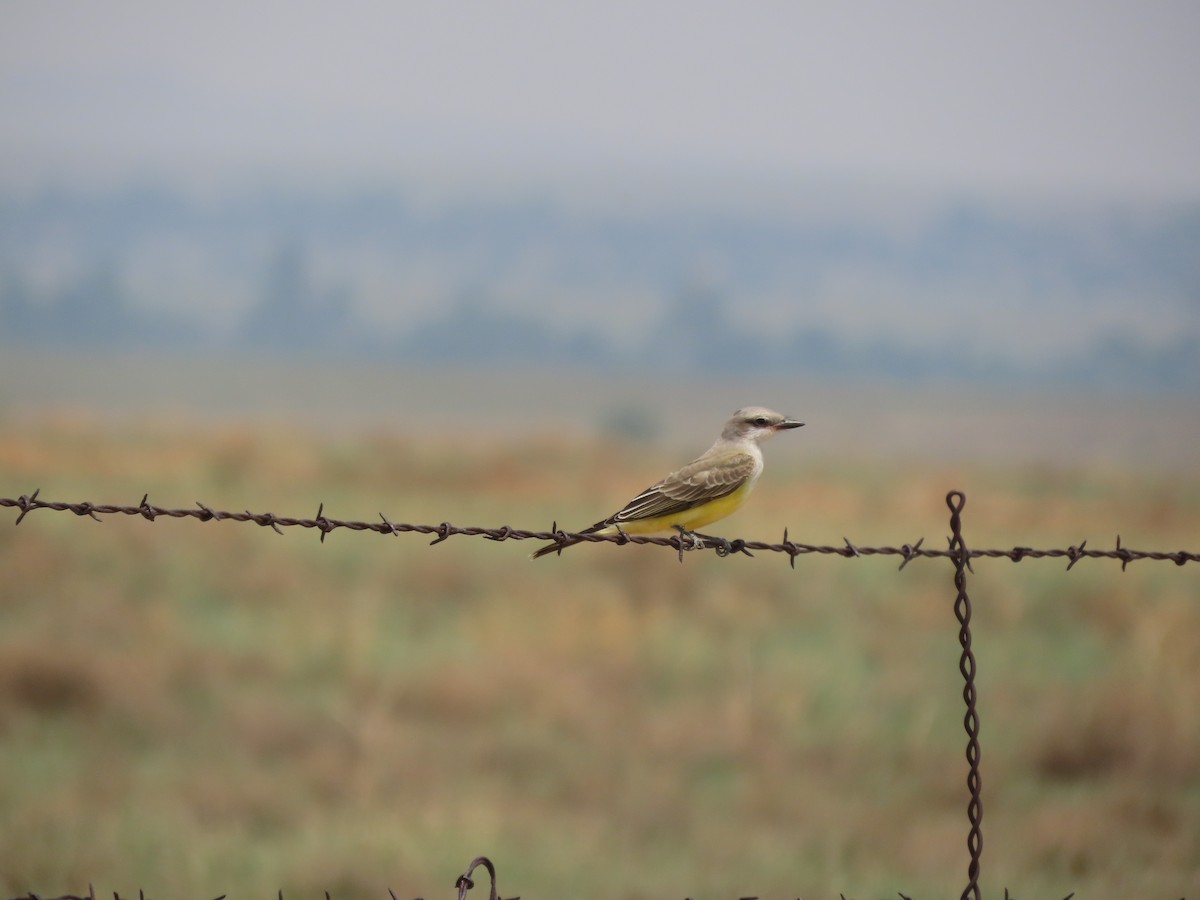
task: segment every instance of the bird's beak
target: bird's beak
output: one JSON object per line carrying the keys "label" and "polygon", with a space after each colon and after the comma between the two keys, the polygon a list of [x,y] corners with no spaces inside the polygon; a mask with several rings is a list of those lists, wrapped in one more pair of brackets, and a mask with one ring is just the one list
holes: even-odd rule
{"label": "bird's beak", "polygon": [[790,429],[802,427],[805,423],[790,419],[785,419],[774,427],[778,430]]}

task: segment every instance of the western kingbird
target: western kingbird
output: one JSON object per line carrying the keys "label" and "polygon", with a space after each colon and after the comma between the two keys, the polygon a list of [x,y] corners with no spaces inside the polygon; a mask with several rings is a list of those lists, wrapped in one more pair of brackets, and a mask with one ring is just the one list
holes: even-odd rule
{"label": "western kingbird", "polygon": [[[763,471],[763,457],[759,443],[779,431],[799,427],[804,424],[762,407],[747,407],[737,411],[725,425],[718,439],[702,456],[674,472],[641,493],[615,514],[583,530],[580,534],[646,534],[678,528],[688,532],[729,515],[740,508]],[[578,538],[546,545],[530,555],[534,559],[581,542]]]}

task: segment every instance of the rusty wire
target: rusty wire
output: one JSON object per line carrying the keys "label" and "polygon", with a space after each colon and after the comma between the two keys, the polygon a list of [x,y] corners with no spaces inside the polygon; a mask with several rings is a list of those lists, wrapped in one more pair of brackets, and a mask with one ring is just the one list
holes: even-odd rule
{"label": "rusty wire", "polygon": [[[463,873],[456,879],[454,886],[457,891],[457,900],[465,900],[467,893],[475,887],[475,883],[471,876],[476,868],[482,865],[487,871],[490,877],[489,900],[500,900],[497,890],[497,879],[495,866],[488,858],[480,856],[474,859]],[[94,886],[89,883],[87,895],[66,894],[53,898],[44,897],[31,892],[11,900],[98,900]],[[394,890],[388,889],[388,897],[392,900],[398,900],[398,896]],[[736,900],[759,900],[759,896],[742,896]],[[139,888],[137,900],[145,900],[145,891]],[[910,896],[902,892],[897,893],[902,900],[913,900]],[[284,900],[284,893],[280,889],[277,893],[277,900]],[[114,890],[113,895],[114,900],[122,900],[120,893]],[[1004,900],[1010,900],[1009,889],[1004,889]],[[325,890],[324,895],[325,900],[332,900],[330,892]],[[1063,900],[1073,900],[1074,891],[1066,896]],[[223,894],[213,900],[225,900],[227,895]],[[520,895],[507,900],[521,900]],[[844,893],[839,895],[842,900],[847,900]],[[415,900],[423,900],[419,897]]]}
{"label": "rusty wire", "polygon": [[[979,878],[982,849],[982,787],[980,773],[979,718],[975,682],[976,660],[972,650],[971,604],[966,585],[972,558],[1007,558],[1016,563],[1028,558],[1066,558],[1068,571],[1084,558],[1120,559],[1123,572],[1130,562],[1140,560],[1170,561],[1181,567],[1188,562],[1200,562],[1200,554],[1184,551],[1171,552],[1134,550],[1123,546],[1118,534],[1115,550],[1086,549],[1087,540],[1063,549],[1037,549],[1019,546],[1008,549],[970,549],[963,536],[961,515],[966,502],[965,493],[955,490],[947,493],[951,532],[946,550],[923,548],[924,538],[900,546],[860,547],[843,538],[843,545],[815,545],[792,542],[785,528],[782,543],[722,539],[685,533],[664,537],[624,534],[604,535],[564,532],[554,524],[550,531],[531,531],[504,526],[494,527],[394,523],[380,512],[380,522],[347,521],[325,517],[323,502],[314,518],[285,517],[270,513],[217,511],[197,501],[195,508],[170,509],[150,504],[146,494],[137,506],[40,500],[38,490],[18,498],[0,498],[0,507],[18,508],[17,525],[33,510],[68,511],[100,521],[102,515],[117,514],[140,517],[152,522],[161,516],[209,521],[252,522],[281,534],[284,526],[318,529],[322,543],[328,534],[338,529],[397,536],[405,532],[435,536],[431,546],[456,535],[479,536],[496,541],[532,539],[560,543],[560,550],[572,542],[595,542],[649,544],[675,548],[682,563],[685,551],[712,550],[721,556],[758,551],[785,553],[793,570],[798,555],[817,554],[854,558],[876,555],[902,557],[901,570],[915,558],[948,558],[954,565],[955,615],[959,623],[960,671],[964,680],[963,697],[966,708],[964,726],[967,735],[968,789],[968,881],[961,900],[980,900]],[[490,875],[489,900],[498,900],[495,867],[487,857],[477,857],[455,883],[460,900],[475,886],[471,873],[481,864]],[[92,889],[87,898],[66,895],[56,900],[96,900]],[[28,900],[40,900],[31,893]]]}
{"label": "rusty wire", "polygon": [[[490,877],[489,900],[500,900],[497,890],[497,879],[496,870],[492,862],[487,857],[481,856],[474,859],[463,873],[455,882],[455,886],[458,891],[458,900],[465,900],[467,892],[475,886],[471,876],[475,869],[481,865],[485,868]],[[520,900],[519,896],[510,900]]]}
{"label": "rusty wire", "polygon": [[[457,900],[465,900],[467,893],[476,886],[471,876],[476,868],[483,866],[488,872],[490,879],[489,900],[501,900],[497,891],[497,878],[495,866],[487,857],[482,856],[474,858],[467,868],[453,883],[457,893]],[[89,883],[87,895],[66,894],[53,898],[46,898],[32,892],[12,900],[97,900],[95,886]],[[389,888],[388,893],[390,900],[398,900],[397,894]],[[145,891],[139,888],[138,895],[139,900],[145,900]],[[114,900],[122,900],[119,892],[113,891]],[[277,900],[283,900],[283,893],[281,889],[277,894]],[[331,895],[327,890],[324,895],[326,900],[331,900]],[[226,894],[222,894],[214,900],[225,900]],[[520,896],[508,900],[520,900]]]}
{"label": "rusty wire", "polygon": [[970,860],[968,867],[968,883],[962,894],[962,900],[980,900],[979,877],[982,848],[982,789],[979,768],[980,750],[979,739],[979,721],[975,683],[976,660],[972,650],[972,637],[970,628],[972,609],[966,586],[966,576],[970,563],[970,553],[962,534],[961,514],[966,502],[965,494],[960,491],[951,491],[945,499],[951,512],[950,521],[951,534],[949,546],[955,568],[953,581],[956,589],[954,612],[960,624],[959,639],[962,650],[959,667],[964,680],[963,697],[966,708],[964,726],[967,736],[966,758],[968,763],[967,783],[970,794],[968,809],[969,832],[967,842]]}
{"label": "rusty wire", "polygon": [[[959,554],[954,548],[940,549],[923,547],[924,538],[897,546],[857,546],[845,537],[841,545],[815,545],[791,541],[786,528],[781,543],[682,535],[664,536],[620,534],[606,535],[563,531],[554,523],[549,531],[519,529],[506,525],[496,527],[458,526],[446,521],[436,525],[393,522],[381,512],[379,522],[343,520],[325,516],[323,502],[313,518],[282,516],[269,512],[215,510],[197,500],[195,507],[169,508],[150,504],[146,494],[137,505],[103,504],[41,500],[38,491],[15,498],[0,498],[0,507],[18,508],[17,525],[34,510],[67,511],[99,521],[102,515],[138,516],[152,522],[159,517],[190,518],[204,522],[217,521],[250,522],[282,534],[282,528],[293,527],[317,530],[323,543],[328,534],[340,529],[397,536],[404,533],[434,535],[431,545],[441,543],[454,536],[476,536],[495,541],[526,540],[556,542],[564,546],[577,542],[656,545],[673,548],[682,562],[685,551],[710,550],[721,556],[736,554],[754,555],[752,550],[786,554],[793,569],[797,557],[810,554],[833,555],[848,558],[875,556],[901,556],[900,570],[915,558],[945,558],[953,561]],[[1200,562],[1200,553],[1184,551],[1169,552],[1136,550],[1123,546],[1118,534],[1115,550],[1088,549],[1086,540],[1066,548],[1045,549],[1017,546],[1010,549],[968,549],[966,559],[1005,558],[1017,563],[1025,559],[1067,558],[1069,570],[1084,558],[1107,558],[1121,560],[1123,570],[1132,561],[1145,560],[1171,561],[1180,566],[1190,562]]]}

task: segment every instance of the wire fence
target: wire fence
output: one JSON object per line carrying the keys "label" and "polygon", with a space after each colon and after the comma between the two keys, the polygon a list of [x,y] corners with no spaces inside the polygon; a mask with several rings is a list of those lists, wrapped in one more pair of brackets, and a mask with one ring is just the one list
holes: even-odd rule
{"label": "wire fence", "polygon": [[[494,864],[486,857],[477,857],[472,861],[464,872],[456,879],[454,886],[457,891],[458,900],[465,900],[467,893],[475,887],[473,876],[475,870],[481,866],[485,867],[490,879],[489,900],[501,900],[497,890],[497,876]],[[55,898],[49,898],[31,893],[12,900],[98,900],[94,886],[90,884],[87,895],[66,894]],[[391,900],[399,900],[396,893],[389,889],[388,894]],[[138,900],[145,900],[145,890],[138,890]],[[123,900],[118,892],[113,893],[114,900]],[[214,900],[225,900],[227,895],[218,895]],[[326,900],[332,900],[330,893],[326,890],[325,895]],[[283,900],[283,892],[279,891],[277,895],[278,900]],[[746,897],[739,900],[758,900],[758,898]],[[506,899],[508,900],[520,900],[520,896]],[[419,896],[416,900],[422,900]]]}
{"label": "wire fence", "polygon": [[[1123,572],[1132,561],[1169,561],[1178,566],[1200,561],[1200,552],[1140,550],[1123,546],[1118,534],[1113,550],[1087,548],[1087,539],[1065,548],[1042,549],[1020,546],[1004,549],[977,549],[969,547],[963,535],[962,516],[967,497],[957,489],[946,494],[950,528],[946,549],[925,548],[923,538],[896,546],[857,546],[844,536],[840,545],[814,545],[790,541],[786,528],[780,543],[717,538],[683,531],[671,536],[563,532],[555,522],[548,531],[518,529],[505,524],[497,527],[458,526],[446,521],[436,525],[393,522],[381,512],[379,522],[343,520],[326,516],[322,503],[313,518],[282,516],[269,512],[216,510],[198,501],[194,508],[165,508],[150,503],[146,494],[137,505],[104,504],[42,500],[38,491],[15,498],[0,498],[0,508],[17,508],[17,526],[34,510],[66,512],[100,521],[107,515],[138,516],[152,523],[162,518],[190,518],[205,522],[225,521],[257,524],[283,534],[283,528],[313,529],[322,540],[337,530],[395,536],[406,534],[433,535],[432,546],[455,536],[480,537],[497,542],[530,540],[557,543],[560,549],[578,542],[655,545],[674,549],[681,563],[688,552],[711,551],[722,557],[768,552],[786,555],[793,569],[798,556],[817,554],[850,558],[874,556],[899,556],[901,571],[914,559],[946,558],[954,565],[954,612],[959,625],[959,669],[963,678],[964,728],[966,734],[968,849],[967,883],[960,897],[980,900],[983,807],[980,768],[980,720],[975,682],[977,673],[971,630],[972,607],[966,584],[974,558],[1006,558],[1017,564],[1026,559],[1066,559],[1068,571],[1083,559],[1119,560]],[[460,900],[475,886],[471,874],[482,865],[490,876],[489,900],[499,900],[494,863],[485,857],[477,857],[454,883]],[[55,900],[97,900],[93,888],[87,896],[65,895]],[[20,900],[49,900],[30,893]]]}
{"label": "wire fence", "polygon": [[[476,887],[472,876],[478,867],[484,866],[490,878],[489,900],[502,900],[497,891],[497,878],[495,866],[487,857],[478,857],[473,860],[465,871],[456,879],[454,886],[457,891],[458,900],[465,900],[468,891]],[[55,898],[49,898],[31,893],[12,900],[98,900],[93,884],[86,895],[65,894]],[[399,900],[397,894],[389,888],[388,893],[390,900]],[[145,900],[145,892],[139,889],[138,900]],[[113,893],[114,900],[123,900],[118,892]],[[214,900],[225,900],[227,895],[218,895]],[[332,900],[330,893],[325,891],[325,900]],[[283,900],[283,892],[279,891],[277,895],[278,900]],[[520,900],[520,896],[506,899],[508,900]],[[747,897],[740,900],[758,900]]]}
{"label": "wire fence", "polygon": [[[1200,562],[1200,554],[1193,552],[1136,550],[1123,546],[1118,534],[1114,550],[1087,548],[1087,539],[1065,548],[1043,549],[1021,546],[1004,549],[977,549],[952,543],[945,549],[925,548],[923,538],[896,546],[857,546],[844,536],[840,545],[817,545],[792,542],[785,528],[781,542],[775,543],[682,534],[667,536],[565,532],[554,523],[549,530],[525,530],[506,525],[491,527],[454,525],[447,521],[434,525],[393,522],[380,512],[380,522],[343,520],[326,516],[321,503],[315,516],[310,518],[277,515],[271,512],[232,511],[216,510],[197,500],[194,508],[168,508],[151,504],[146,494],[137,505],[97,504],[89,501],[71,502],[42,500],[38,491],[15,498],[0,498],[0,507],[19,509],[16,525],[34,510],[67,511],[99,521],[102,515],[138,516],[152,522],[161,517],[251,523],[270,528],[281,535],[284,528],[314,529],[322,540],[339,529],[395,536],[406,534],[434,535],[433,545],[455,536],[482,537],[493,541],[530,540],[559,543],[564,547],[577,542],[654,545],[675,548],[681,561],[686,551],[711,550],[721,556],[737,553],[753,556],[753,550],[787,555],[793,568],[797,557],[810,554],[833,555],[844,557],[901,556],[901,570],[914,558],[965,558],[970,571],[970,560],[980,558],[1007,558],[1016,563],[1026,559],[1060,558],[1068,560],[1068,570],[1083,559],[1120,559],[1123,569],[1131,562],[1144,560],[1169,561],[1181,566],[1189,562]],[[960,491],[951,491],[946,500],[954,509],[952,498],[957,496],[959,512],[966,497]]]}

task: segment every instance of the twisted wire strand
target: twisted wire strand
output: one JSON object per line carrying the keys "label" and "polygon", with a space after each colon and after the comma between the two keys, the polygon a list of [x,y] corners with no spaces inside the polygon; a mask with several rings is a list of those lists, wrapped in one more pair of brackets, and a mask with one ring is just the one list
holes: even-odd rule
{"label": "twisted wire strand", "polygon": [[[282,529],[295,527],[316,530],[322,542],[334,531],[365,532],[396,536],[408,533],[434,536],[433,545],[455,536],[482,537],[493,541],[530,540],[561,543],[576,542],[653,545],[673,548],[682,558],[685,551],[710,550],[721,556],[767,552],[785,554],[794,569],[796,557],[813,554],[854,558],[872,556],[900,556],[902,569],[916,558],[955,558],[955,551],[923,547],[924,538],[897,546],[859,546],[844,537],[841,545],[820,545],[792,541],[786,528],[780,543],[738,539],[726,540],[703,536],[607,535],[567,532],[554,523],[549,530],[528,530],[505,525],[489,527],[455,525],[446,520],[438,524],[394,522],[381,512],[379,522],[346,520],[325,516],[323,503],[313,517],[285,516],[267,512],[217,510],[197,500],[195,507],[171,508],[151,504],[146,494],[137,505],[43,500],[36,489],[32,494],[0,498],[0,507],[18,509],[17,525],[31,512],[39,510],[64,511],[98,520],[107,515],[137,516],[152,522],[161,517],[190,518],[203,522],[222,521],[253,523],[282,534]],[[967,558],[1007,558],[1016,563],[1025,559],[1066,558],[1070,570],[1082,559],[1118,559],[1124,570],[1130,562],[1141,560],[1171,561],[1181,566],[1189,562],[1200,562],[1200,552],[1141,550],[1124,547],[1118,534],[1115,550],[1088,549],[1086,540],[1065,548],[1041,549],[1019,546],[1008,549],[969,549]]]}
{"label": "twisted wire strand", "polygon": [[961,491],[951,491],[945,500],[951,512],[949,548],[955,566],[954,581],[956,592],[954,611],[960,626],[959,635],[961,650],[959,669],[964,681],[962,694],[965,706],[964,727],[967,735],[966,758],[968,765],[967,785],[970,795],[967,810],[969,826],[967,842],[969,855],[968,883],[961,896],[963,900],[980,900],[979,874],[982,849],[982,785],[979,767],[980,759],[979,731],[980,727],[975,680],[977,669],[976,659],[972,649],[972,636],[971,629],[972,607],[967,588],[967,573],[970,569],[971,556],[962,532],[961,515],[967,499]]}

